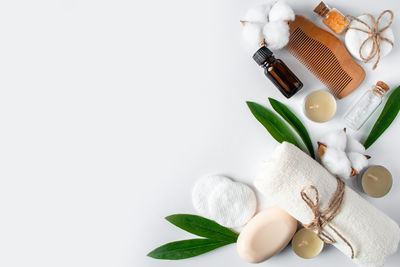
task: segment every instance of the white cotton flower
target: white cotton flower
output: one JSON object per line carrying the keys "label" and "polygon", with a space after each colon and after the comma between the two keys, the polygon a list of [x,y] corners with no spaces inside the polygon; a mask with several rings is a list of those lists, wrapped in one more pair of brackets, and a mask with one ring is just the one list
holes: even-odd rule
{"label": "white cotton flower", "polygon": [[268,48],[273,49],[280,49],[284,47],[288,43],[289,39],[289,28],[288,24],[283,21],[275,21],[273,22],[268,22],[268,23],[264,25],[263,30],[264,37]]}
{"label": "white cotton flower", "polygon": [[347,137],[345,131],[343,130],[337,130],[339,131],[334,131],[329,133],[321,138],[321,142],[325,144],[328,147],[335,148],[342,151],[345,151],[347,141]]}
{"label": "white cotton flower", "polygon": [[327,148],[324,154],[321,159],[321,160],[323,164],[326,168],[329,171],[333,174],[338,176],[338,177],[347,179],[349,178],[352,171],[351,163],[349,159],[347,157],[345,152],[332,147],[327,147]]}
{"label": "white cotton flower", "polygon": [[263,4],[265,5],[260,5],[252,8],[248,10],[246,14],[243,19],[245,21],[247,21],[253,23],[266,24],[264,23],[268,22],[268,14],[270,11],[271,6],[269,5]]}
{"label": "white cotton flower", "polygon": [[361,171],[361,170],[368,166],[368,160],[365,155],[361,154],[363,153],[354,152],[350,152],[346,154],[351,163],[352,168],[354,168],[359,174]]}
{"label": "white cotton flower", "polygon": [[286,2],[281,0],[274,4],[271,9],[269,13],[269,21],[293,21],[295,18],[295,14],[293,10]]}
{"label": "white cotton flower", "polygon": [[347,142],[345,151],[348,152],[357,152],[363,154],[364,154],[366,150],[364,146],[357,140],[353,137],[349,135],[347,135]]}
{"label": "white cotton flower", "polygon": [[242,35],[243,41],[246,47],[249,51],[249,52],[254,53],[260,48],[260,44],[263,40],[264,38],[262,32],[262,25],[254,23],[246,22],[248,23],[245,23],[242,29]]}

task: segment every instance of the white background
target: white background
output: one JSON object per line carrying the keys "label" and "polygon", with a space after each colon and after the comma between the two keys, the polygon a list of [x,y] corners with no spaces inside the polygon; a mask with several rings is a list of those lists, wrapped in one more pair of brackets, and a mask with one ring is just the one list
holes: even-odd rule
{"label": "white background", "polygon": [[[397,41],[392,54],[382,60],[377,70],[373,72],[366,66],[367,77],[358,90],[338,103],[338,113],[332,121],[322,124],[310,122],[302,113],[302,103],[306,94],[325,87],[286,51],[277,51],[276,55],[287,63],[304,83],[304,88],[288,101],[264,76],[261,70],[241,46],[241,26],[239,21],[245,10],[260,1],[212,0],[185,1],[181,0],[156,1],[120,0],[38,0],[2,0],[0,4],[0,266],[50,266],[141,266],[249,266],[237,256],[234,244],[199,257],[178,262],[158,261],[144,256],[152,249],[167,242],[193,237],[167,223],[162,217],[175,213],[195,213],[191,203],[191,188],[198,177],[206,173],[223,173],[251,185],[261,161],[269,155],[277,144],[253,117],[244,103],[247,99],[267,105],[267,97],[273,97],[283,102],[296,112],[308,128],[314,142],[325,133],[344,126],[342,116],[352,102],[379,79],[394,87],[400,84],[399,71],[400,52]],[[398,158],[400,126],[398,117],[388,131],[367,152],[373,157],[370,164],[382,164],[392,172],[394,179],[392,191],[382,199],[365,198],[400,223],[400,187],[399,183],[400,167]],[[289,248],[259,266],[355,266],[352,262],[332,246],[312,261],[300,259]],[[347,14],[358,15],[367,12],[377,15],[386,8],[395,12],[393,27],[396,38],[400,37],[399,18],[400,2],[396,0],[366,1],[360,0],[327,2]],[[317,22],[319,18],[311,12],[319,1],[292,1],[295,11]],[[400,256],[399,251],[387,261],[387,266],[399,266]],[[371,126],[372,120],[356,134],[363,138]]]}

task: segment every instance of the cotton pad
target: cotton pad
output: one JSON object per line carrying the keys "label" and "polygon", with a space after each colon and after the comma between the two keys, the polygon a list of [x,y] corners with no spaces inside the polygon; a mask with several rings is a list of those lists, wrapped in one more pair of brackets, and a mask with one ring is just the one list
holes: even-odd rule
{"label": "cotton pad", "polygon": [[210,214],[208,204],[208,198],[212,192],[218,185],[222,184],[233,183],[230,179],[224,176],[220,175],[206,175],[197,180],[194,186],[192,193],[192,202],[194,207],[198,213],[206,217],[210,218]]}
{"label": "cotton pad", "polygon": [[[345,44],[347,49],[354,58],[361,60],[359,50],[363,42],[368,38],[368,34],[361,31],[356,30],[349,28],[346,33],[345,38]],[[388,55],[392,49],[392,45],[385,41],[380,41],[380,49],[381,57]],[[373,40],[369,40],[363,47],[361,52],[364,57],[368,56],[372,49]],[[389,28],[381,33],[381,36],[390,40],[394,43],[394,35],[392,30],[393,29]],[[348,27],[360,28],[359,29],[368,31],[369,30],[366,26],[359,22],[354,20]],[[372,22],[367,15],[362,15],[357,18],[372,26]],[[388,25],[388,20],[387,16],[383,16],[381,20],[380,25]],[[375,62],[377,55],[370,61]]]}
{"label": "cotton pad", "polygon": [[230,183],[221,183],[216,186],[209,197],[208,201],[208,205],[211,218],[220,224],[227,227],[238,227],[243,225],[250,220],[256,211],[257,206],[257,202],[255,194],[251,188],[244,184],[236,182],[232,182]]}

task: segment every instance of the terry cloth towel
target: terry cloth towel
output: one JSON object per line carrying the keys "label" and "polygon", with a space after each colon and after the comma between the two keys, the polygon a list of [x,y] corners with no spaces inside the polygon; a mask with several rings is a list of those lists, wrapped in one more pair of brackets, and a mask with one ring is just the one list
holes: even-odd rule
{"label": "terry cloth towel", "polygon": [[[337,188],[337,179],[317,162],[292,144],[285,142],[277,147],[272,156],[264,165],[255,182],[256,188],[264,195],[269,203],[277,205],[304,224],[310,223],[314,216],[309,208],[301,197],[300,192],[304,186],[313,185],[318,189],[320,200],[320,210],[324,209]],[[354,262],[361,266],[382,266],[386,258],[396,252],[400,238],[400,229],[396,222],[366,201],[350,188],[346,186],[342,205],[340,211],[330,223],[352,245],[355,255]],[[348,256],[351,257],[351,249],[328,227],[323,229],[336,241],[332,244]],[[306,191],[313,200],[315,194]]]}

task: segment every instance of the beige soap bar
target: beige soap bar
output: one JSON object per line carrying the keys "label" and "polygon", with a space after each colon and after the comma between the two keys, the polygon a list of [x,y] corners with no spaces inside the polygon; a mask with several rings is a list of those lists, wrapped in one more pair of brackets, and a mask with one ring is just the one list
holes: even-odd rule
{"label": "beige soap bar", "polygon": [[287,246],[297,229],[297,220],[295,219],[283,210],[277,206],[273,206],[264,210],[259,213],[248,222],[239,235],[237,242],[237,250],[240,257],[244,260],[251,263],[256,263],[261,262],[269,258],[278,253]]}

